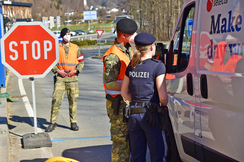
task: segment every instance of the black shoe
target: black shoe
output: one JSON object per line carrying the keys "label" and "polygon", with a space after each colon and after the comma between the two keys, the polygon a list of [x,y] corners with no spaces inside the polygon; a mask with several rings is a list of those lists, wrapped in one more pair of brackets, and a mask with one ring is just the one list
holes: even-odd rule
{"label": "black shoe", "polygon": [[45,132],[52,132],[57,126],[57,124],[56,123],[52,124],[54,123],[50,123],[50,125],[46,128]]}
{"label": "black shoe", "polygon": [[76,131],[80,130],[79,129],[79,128],[76,123],[71,123],[71,130]]}

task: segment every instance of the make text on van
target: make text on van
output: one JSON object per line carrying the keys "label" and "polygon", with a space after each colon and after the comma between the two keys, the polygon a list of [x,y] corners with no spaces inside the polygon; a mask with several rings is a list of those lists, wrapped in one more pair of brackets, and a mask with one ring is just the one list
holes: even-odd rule
{"label": "make text on van", "polygon": [[[211,18],[211,25],[209,34],[215,34],[230,32],[235,32],[235,31],[239,32],[241,29],[242,20],[242,16],[240,15],[236,16],[232,16],[232,11],[230,11],[228,12],[229,16],[228,19],[224,17],[225,18],[221,18],[221,14],[218,14],[218,16],[216,22],[215,21],[215,15],[212,15]],[[221,28],[220,27],[220,19],[222,23]]]}

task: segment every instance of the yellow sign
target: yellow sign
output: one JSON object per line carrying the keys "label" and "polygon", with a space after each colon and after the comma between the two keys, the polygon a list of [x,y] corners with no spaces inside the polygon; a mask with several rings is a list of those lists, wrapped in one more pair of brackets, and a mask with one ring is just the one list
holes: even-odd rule
{"label": "yellow sign", "polygon": [[44,162],[80,162],[78,161],[73,159],[62,157],[53,157],[49,159]]}

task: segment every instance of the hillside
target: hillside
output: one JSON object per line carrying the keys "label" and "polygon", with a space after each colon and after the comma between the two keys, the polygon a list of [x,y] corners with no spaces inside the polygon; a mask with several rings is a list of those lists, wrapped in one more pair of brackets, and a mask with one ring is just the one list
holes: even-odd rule
{"label": "hillside", "polygon": [[[42,20],[40,19],[44,16],[56,16],[60,15],[60,16],[64,15],[65,12],[72,10],[76,10],[80,13],[82,13],[84,9],[84,4],[83,0],[12,0],[16,2],[31,3],[33,4],[32,9],[32,15],[35,20]],[[117,7],[118,1],[120,0],[87,0],[87,2],[88,6],[92,6],[91,5],[96,7],[99,6],[107,6],[108,8]]]}
{"label": "hillside", "polygon": [[119,0],[87,0],[88,6],[92,6],[91,5],[96,7],[101,6],[105,6],[109,8],[117,7],[118,5]]}

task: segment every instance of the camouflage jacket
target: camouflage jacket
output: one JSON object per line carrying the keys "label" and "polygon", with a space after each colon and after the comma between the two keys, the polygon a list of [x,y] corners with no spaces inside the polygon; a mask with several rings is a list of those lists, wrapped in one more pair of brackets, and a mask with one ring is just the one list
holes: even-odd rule
{"label": "camouflage jacket", "polygon": [[[103,76],[104,76],[105,84],[108,89],[110,89],[116,86],[117,80],[117,78],[120,72],[120,67],[121,67],[119,59],[115,54],[111,54],[106,57],[105,56],[104,62],[105,68]],[[132,49],[132,48],[131,44],[128,43],[124,46],[120,44],[117,40],[118,39],[115,39],[114,44],[130,58],[130,60],[132,59],[130,53],[131,55]]]}

